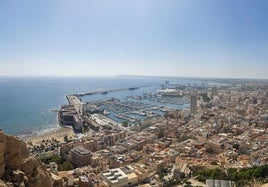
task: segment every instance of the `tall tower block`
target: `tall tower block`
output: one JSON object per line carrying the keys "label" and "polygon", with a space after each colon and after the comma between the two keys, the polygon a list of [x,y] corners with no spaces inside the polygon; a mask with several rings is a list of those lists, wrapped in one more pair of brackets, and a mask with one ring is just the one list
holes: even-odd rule
{"label": "tall tower block", "polygon": [[197,111],[197,95],[195,94],[196,95],[191,95],[190,102],[190,110],[191,114],[195,114]]}

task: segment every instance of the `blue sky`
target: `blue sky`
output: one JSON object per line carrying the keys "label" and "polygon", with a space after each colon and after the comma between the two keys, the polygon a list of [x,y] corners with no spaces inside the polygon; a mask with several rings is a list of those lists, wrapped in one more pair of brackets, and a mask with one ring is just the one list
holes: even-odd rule
{"label": "blue sky", "polygon": [[223,77],[246,78],[268,78],[268,0],[262,0],[134,0],[98,0],[94,1],[86,0],[0,0],[0,75],[31,76],[107,76],[120,74],[187,77]]}

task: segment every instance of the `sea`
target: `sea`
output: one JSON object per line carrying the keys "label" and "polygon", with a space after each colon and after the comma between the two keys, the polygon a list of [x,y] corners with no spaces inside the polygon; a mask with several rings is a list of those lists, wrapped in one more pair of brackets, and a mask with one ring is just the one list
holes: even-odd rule
{"label": "sea", "polygon": [[[97,91],[144,86],[144,89],[135,90],[135,94],[142,94],[145,88],[152,92],[161,89],[161,85],[166,82],[175,83],[182,85],[200,85],[204,83],[204,80],[193,79],[189,78],[176,78],[154,77],[121,76],[120,76],[113,76],[109,77],[0,77],[0,128],[6,133],[11,135],[22,136],[45,133],[60,128],[56,110],[60,109],[61,105],[68,104],[66,97],[66,95],[77,93],[83,93],[93,91]],[[99,100],[107,98],[109,96],[102,94],[98,94],[91,98],[87,97],[89,101]],[[126,95],[119,92],[114,92],[113,97],[120,99]]]}

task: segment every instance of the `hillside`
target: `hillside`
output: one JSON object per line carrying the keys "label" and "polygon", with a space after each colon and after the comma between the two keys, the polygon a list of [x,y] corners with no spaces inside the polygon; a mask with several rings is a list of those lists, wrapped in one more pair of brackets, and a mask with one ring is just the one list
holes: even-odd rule
{"label": "hillside", "polygon": [[49,172],[46,169],[46,168],[39,159],[30,155],[27,148],[25,143],[23,141],[16,138],[12,136],[7,135],[0,131],[0,187],[11,186],[18,186],[41,187],[48,187],[52,186],[53,182]]}

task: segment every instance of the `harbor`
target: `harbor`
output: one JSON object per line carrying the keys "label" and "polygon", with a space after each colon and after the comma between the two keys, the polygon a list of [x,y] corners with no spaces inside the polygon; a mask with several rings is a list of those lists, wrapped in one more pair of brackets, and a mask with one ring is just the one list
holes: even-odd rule
{"label": "harbor", "polygon": [[72,126],[75,131],[82,132],[84,125],[96,131],[103,129],[113,129],[122,127],[122,123],[125,126],[131,126],[139,124],[144,120],[156,118],[163,116],[169,111],[187,108],[189,104],[188,90],[173,89],[161,90],[160,85],[154,87],[146,86],[125,88],[106,90],[86,92],[84,93],[77,93],[66,96],[69,105],[63,105],[59,113],[60,115],[60,120],[63,125]]}

